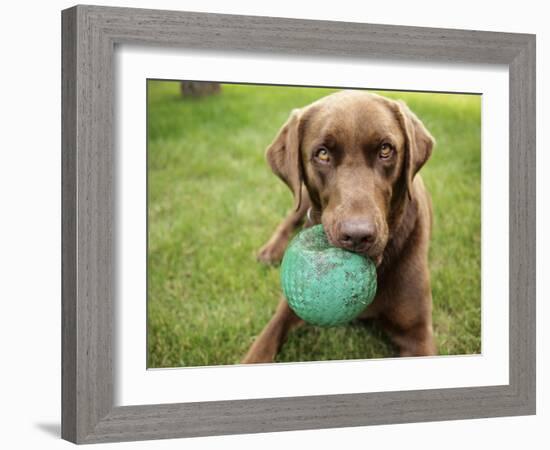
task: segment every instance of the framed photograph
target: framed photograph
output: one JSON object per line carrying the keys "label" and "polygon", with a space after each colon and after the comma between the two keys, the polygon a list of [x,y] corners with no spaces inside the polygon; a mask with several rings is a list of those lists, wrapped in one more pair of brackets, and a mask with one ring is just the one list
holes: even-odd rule
{"label": "framed photograph", "polygon": [[535,39],[534,35],[87,6],[76,6],[62,12],[63,279],[62,284],[62,437],[78,444],[535,414]]}

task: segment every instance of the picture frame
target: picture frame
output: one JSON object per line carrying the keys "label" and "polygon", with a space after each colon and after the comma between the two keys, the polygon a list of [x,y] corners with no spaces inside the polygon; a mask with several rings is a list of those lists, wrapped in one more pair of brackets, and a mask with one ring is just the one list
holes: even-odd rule
{"label": "picture frame", "polygon": [[[62,12],[62,438],[77,443],[91,443],[328,428],[534,414],[536,409],[535,348],[535,35],[322,21],[77,5]],[[508,65],[509,72],[509,206],[510,210],[509,345],[509,385],[460,388],[181,403],[150,405],[114,406],[113,327],[116,268],[113,254],[116,199],[114,192],[114,50],[118,44],[135,44],[210,50],[254,52],[276,55],[313,55],[325,58],[345,57]]]}

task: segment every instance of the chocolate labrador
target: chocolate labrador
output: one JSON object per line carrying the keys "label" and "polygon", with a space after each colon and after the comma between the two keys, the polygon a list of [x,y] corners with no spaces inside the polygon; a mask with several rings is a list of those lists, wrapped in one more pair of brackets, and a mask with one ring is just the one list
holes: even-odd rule
{"label": "chocolate labrador", "polygon": [[[286,183],[294,195],[294,207],[259,253],[259,260],[270,263],[279,261],[293,232],[307,216],[305,227],[322,223],[331,245],[369,256],[377,265],[378,289],[373,303],[367,307],[360,317],[377,319],[399,349],[400,356],[423,356],[437,354],[432,329],[432,302],[428,261],[428,251],[432,222],[431,199],[418,172],[431,155],[434,139],[414,113],[404,103],[361,91],[342,91],[323,98],[303,108],[294,110],[266,152],[267,160],[274,173]],[[263,363],[272,362],[290,330],[303,323],[292,311],[283,297],[274,315],[246,354],[243,363]]]}

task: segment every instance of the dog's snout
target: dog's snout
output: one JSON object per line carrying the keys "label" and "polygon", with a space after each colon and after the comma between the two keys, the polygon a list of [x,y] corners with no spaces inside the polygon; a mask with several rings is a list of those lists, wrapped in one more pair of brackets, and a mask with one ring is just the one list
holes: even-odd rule
{"label": "dog's snout", "polygon": [[338,240],[342,246],[348,249],[355,250],[366,251],[372,244],[375,240],[376,236],[376,228],[373,222],[368,220],[349,220],[341,223],[340,227]]}

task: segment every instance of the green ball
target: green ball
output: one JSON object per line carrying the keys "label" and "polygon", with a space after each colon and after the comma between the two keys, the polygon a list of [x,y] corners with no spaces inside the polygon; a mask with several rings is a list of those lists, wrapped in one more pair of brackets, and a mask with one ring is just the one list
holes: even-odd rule
{"label": "green ball", "polygon": [[349,251],[331,246],[328,242],[322,224],[303,230],[291,241],[284,255],[281,267],[281,282],[283,291],[290,307],[303,320],[313,325],[322,326],[334,326],[346,323],[354,319],[373,301],[377,287],[376,266],[370,259]]}

